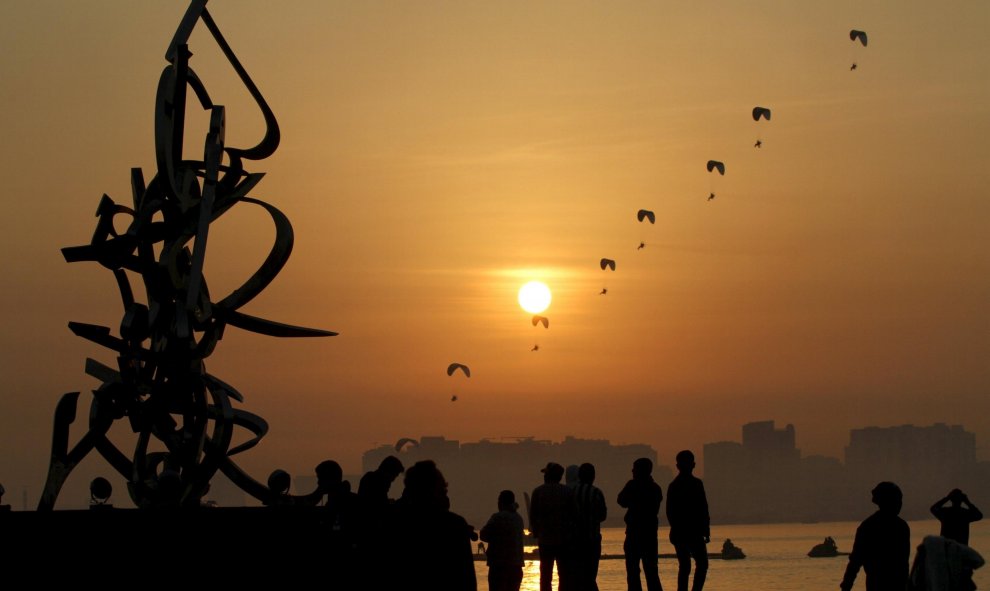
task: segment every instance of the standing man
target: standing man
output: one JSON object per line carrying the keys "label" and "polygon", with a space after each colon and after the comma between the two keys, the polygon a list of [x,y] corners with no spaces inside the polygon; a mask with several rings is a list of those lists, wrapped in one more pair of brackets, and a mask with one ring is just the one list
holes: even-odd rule
{"label": "standing man", "polygon": [[545,483],[534,489],[531,497],[529,523],[532,534],[537,538],[540,561],[540,591],[552,591],[553,564],[557,565],[558,577],[562,586],[568,584],[566,568],[561,568],[567,561],[563,555],[567,537],[568,514],[571,501],[570,490],[560,482],[564,474],[564,467],[557,463],[550,462],[542,469]]}
{"label": "standing man", "polygon": [[658,541],[657,534],[659,522],[658,516],[663,495],[661,487],[653,480],[652,474],[653,462],[647,458],[638,458],[633,464],[632,472],[633,478],[628,481],[618,496],[617,503],[627,510],[624,520],[626,524],[626,535],[624,545],[628,590],[633,591],[642,591],[640,576],[640,561],[649,591],[662,591],[658,568]]}
{"label": "standing man", "polygon": [[515,501],[514,493],[510,490],[504,490],[499,493],[497,504],[498,512],[492,515],[480,533],[481,540],[488,542],[486,557],[489,569],[488,573],[489,591],[519,591],[523,575],[523,520],[517,511],[518,505]]}
{"label": "standing man", "polygon": [[860,567],[866,572],[866,591],[904,590],[908,580],[910,549],[910,530],[906,522],[898,516],[902,503],[902,493],[898,486],[891,482],[881,482],[872,490],[872,502],[878,506],[878,510],[862,522],[856,531],[854,544],[840,588],[844,591],[851,590]]}
{"label": "standing man", "polygon": [[[931,512],[941,523],[940,535],[968,546],[969,532],[969,523],[983,519],[983,513],[970,502],[966,494],[957,488],[952,490],[948,495],[935,503],[931,508]],[[951,502],[950,506],[946,507],[945,504]]]}
{"label": "standing man", "polygon": [[708,561],[706,544],[710,542],[710,520],[706,495],[702,481],[693,475],[695,460],[693,453],[688,450],[683,450],[676,455],[676,466],[679,473],[670,484],[668,488],[666,513],[670,527],[669,539],[674,546],[678,562],[678,591],[687,591],[691,570],[691,559],[695,561],[695,573],[691,591],[702,591],[706,578],[708,567]]}
{"label": "standing man", "polygon": [[574,583],[571,588],[576,591],[598,591],[597,577],[602,548],[601,524],[607,516],[607,509],[603,492],[593,485],[596,477],[595,467],[590,463],[583,463],[578,470],[578,481],[572,489],[573,493],[574,533],[571,561],[572,578]]}

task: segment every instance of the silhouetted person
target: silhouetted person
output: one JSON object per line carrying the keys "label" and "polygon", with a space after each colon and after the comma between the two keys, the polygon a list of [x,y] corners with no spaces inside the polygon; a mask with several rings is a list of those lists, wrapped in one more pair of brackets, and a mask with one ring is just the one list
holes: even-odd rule
{"label": "silhouetted person", "polygon": [[589,463],[583,463],[578,470],[578,480],[572,489],[573,508],[572,512],[574,521],[570,570],[572,582],[570,588],[576,591],[598,591],[597,577],[602,550],[601,524],[608,515],[604,495],[600,489],[594,486],[596,475],[595,467]]}
{"label": "silhouetted person", "polygon": [[[447,493],[447,482],[433,461],[425,460],[416,463],[406,471],[402,496],[396,503],[395,527],[391,533],[394,538],[407,542],[394,568],[390,563],[388,567],[396,576],[393,584],[382,589],[426,589],[440,591],[475,591],[477,587],[472,550],[473,528],[459,515],[449,510],[450,503]],[[385,567],[379,562],[379,570]]]}
{"label": "silhouetted person", "polygon": [[851,71],[857,69],[857,64],[855,63],[853,63],[850,68]]}
{"label": "silhouetted person", "polygon": [[[957,488],[952,490],[947,496],[937,501],[931,508],[931,512],[941,523],[940,535],[968,546],[969,534],[969,523],[981,520],[983,516],[982,512],[971,503],[966,494]],[[946,508],[945,503],[952,503]]]}
{"label": "silhouetted person", "polygon": [[708,201],[710,201],[714,199],[715,198],[715,194],[712,192],[711,192],[708,198]]}
{"label": "silhouetted person", "polygon": [[600,293],[599,295],[606,295],[608,291],[607,288],[603,288]]}
{"label": "silhouetted person", "polygon": [[658,568],[658,541],[659,511],[663,496],[661,487],[653,480],[652,474],[653,464],[648,458],[638,458],[633,464],[632,472],[633,478],[628,481],[618,496],[617,501],[619,505],[627,510],[624,519],[626,526],[624,546],[628,591],[641,591],[640,568],[641,563],[648,591],[662,591]]}
{"label": "silhouetted person", "polygon": [[286,471],[279,469],[275,469],[270,475],[267,482],[271,497],[264,504],[271,506],[279,506],[291,504],[291,500],[289,496],[289,492],[291,485],[291,477]]}
{"label": "silhouetted person", "polygon": [[755,148],[761,148],[762,146],[762,142],[761,140],[757,140],[754,145]]}
{"label": "silhouetted person", "polygon": [[972,591],[977,588],[972,579],[973,571],[983,566],[985,562],[980,554],[968,546],[946,537],[929,535],[925,537],[917,549],[910,573],[907,590],[912,591]]}
{"label": "silhouetted person", "polygon": [[643,249],[646,245],[644,244],[646,243],[641,241],[638,246],[637,249],[638,250]]}
{"label": "silhouetted person", "polygon": [[568,511],[570,503],[570,490],[560,482],[564,474],[564,468],[559,464],[550,461],[542,471],[544,475],[544,483],[533,490],[530,503],[530,530],[537,539],[540,558],[540,591],[552,591],[552,580],[554,564],[556,563],[560,584],[565,587],[568,582],[566,569],[565,544],[568,540]]}
{"label": "silhouetted person", "polygon": [[676,462],[678,473],[668,487],[666,513],[670,529],[669,538],[675,549],[678,561],[678,591],[687,591],[692,558],[695,564],[694,580],[691,587],[692,591],[702,591],[707,575],[708,561],[706,544],[710,541],[710,520],[706,495],[702,481],[693,475],[695,460],[693,453],[687,449],[677,453]]}
{"label": "silhouetted person", "polygon": [[878,506],[878,510],[862,522],[857,529],[854,543],[840,588],[844,591],[851,590],[860,567],[866,572],[866,591],[903,591],[907,583],[910,551],[910,530],[906,522],[898,516],[902,505],[902,493],[898,486],[891,482],[881,482],[872,490],[872,502]]}
{"label": "silhouetted person", "polygon": [[534,344],[533,348],[530,350],[534,352],[539,350],[539,346],[538,344]]}
{"label": "silhouetted person", "polygon": [[[325,498],[324,506],[315,508],[319,527],[313,551],[318,552],[316,556],[307,559],[316,561],[322,565],[321,571],[324,575],[324,582],[331,588],[348,588],[356,581],[364,579],[364,573],[359,576],[355,573],[360,565],[354,561],[357,557],[359,525],[358,500],[356,495],[350,491],[350,485],[342,479],[343,474],[340,466],[336,461],[327,460],[320,463],[315,470],[317,478],[317,494]],[[274,490],[279,488],[276,471],[268,481],[275,485]]]}
{"label": "silhouetted person", "polygon": [[376,470],[370,471],[363,475],[359,483],[358,494],[363,503],[369,504],[379,508],[385,507],[389,502],[388,493],[393,482],[404,470],[402,463],[397,457],[390,455],[383,459]]}
{"label": "silhouetted person", "polygon": [[488,568],[489,591],[518,591],[522,582],[524,561],[523,556],[523,520],[517,511],[518,507],[513,492],[509,490],[502,490],[498,497],[498,512],[493,514],[480,532],[481,539],[489,543],[486,552]]}

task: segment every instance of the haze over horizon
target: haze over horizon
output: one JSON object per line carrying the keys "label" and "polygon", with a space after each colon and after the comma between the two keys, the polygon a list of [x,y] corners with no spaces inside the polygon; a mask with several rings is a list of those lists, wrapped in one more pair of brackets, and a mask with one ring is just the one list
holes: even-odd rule
{"label": "haze over horizon", "polygon": [[[990,3],[964,0],[947,7],[917,0],[813,3],[761,0],[744,3],[622,2],[300,2],[277,6],[255,0],[211,0],[209,10],[274,111],[283,132],[278,152],[247,170],[268,173],[252,193],[283,210],[295,228],[294,254],[274,283],[244,310],[265,318],[340,332],[330,339],[275,339],[228,328],[206,367],[245,394],[244,408],[265,418],[272,428],[260,445],[235,459],[261,481],[276,467],[301,475],[329,457],[356,473],[363,450],[404,437],[439,435],[466,442],[513,435],[558,440],[567,435],[653,445],[666,465],[678,449],[738,438],[742,424],[760,419],[795,424],[801,452],[841,458],[850,429],[868,426],[959,424],[976,434],[981,459],[990,459],[990,251],[988,247],[990,127]],[[109,352],[68,332],[69,320],[118,327],[121,310],[112,274],[95,264],[65,264],[59,249],[89,242],[101,194],[129,202],[131,166],[154,176],[153,104],[164,53],[187,4],[182,1],[76,3],[54,0],[0,4],[1,174],[7,211],[0,361],[7,392],[0,397],[0,478],[13,498],[27,485],[35,503],[47,471],[54,406],[63,392],[83,391],[76,426],[84,423],[94,380],[82,371],[87,356],[113,365]],[[233,289],[262,262],[275,235],[264,213],[232,210],[212,230],[205,271],[214,294]],[[229,141],[249,143],[261,133],[262,119],[208,35],[199,25],[191,37],[192,63],[216,103],[226,105]],[[549,328],[534,327],[515,299],[518,288],[532,278],[550,286]],[[66,496],[75,500],[93,475],[114,475],[95,453],[69,480]],[[187,156],[198,158],[207,116],[190,107]],[[726,175],[714,178],[704,168],[709,158],[725,162]],[[472,377],[444,373],[450,361],[470,365]],[[754,122],[750,112],[757,104],[772,109],[772,120]],[[849,41],[850,28],[869,33],[867,48]],[[656,212],[655,225],[636,222],[640,207]],[[615,273],[598,268],[602,256],[617,260]]]}

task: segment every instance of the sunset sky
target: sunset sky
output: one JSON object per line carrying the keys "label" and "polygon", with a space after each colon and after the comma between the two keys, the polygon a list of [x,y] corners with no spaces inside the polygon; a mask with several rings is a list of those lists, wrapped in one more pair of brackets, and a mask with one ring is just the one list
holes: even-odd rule
{"label": "sunset sky", "polygon": [[[245,168],[268,174],[251,194],[282,209],[296,229],[293,256],[273,284],[243,311],[265,318],[340,332],[328,339],[276,339],[229,328],[206,367],[245,395],[243,408],[267,418],[272,430],[237,462],[262,481],[276,467],[301,475],[329,457],[356,473],[363,450],[404,437],[439,435],[467,441],[528,435],[556,440],[568,435],[654,445],[667,465],[677,450],[739,437],[742,423],[768,419],[795,424],[801,452],[841,457],[851,428],[947,422],[976,433],[980,458],[990,459],[990,7],[986,0],[690,1],[302,1],[210,0],[209,10],[278,117],[283,141],[274,156]],[[0,2],[0,173],[5,219],[0,346],[0,479],[17,509],[26,486],[33,507],[45,482],[55,404],[63,392],[82,391],[78,424],[83,424],[96,381],[82,372],[87,356],[112,365],[113,354],[68,332],[70,320],[118,327],[122,312],[112,274],[95,263],[64,263],[59,248],[89,243],[101,194],[127,204],[131,166],[154,176],[153,107],[165,51],[187,4],[183,1],[14,1]],[[226,294],[260,266],[275,236],[269,219],[258,208],[235,207],[212,227],[206,267],[212,293]],[[191,64],[227,114],[227,144],[254,145],[263,120],[201,23],[190,40]],[[551,287],[550,328],[534,327],[515,299],[520,285],[535,278]],[[71,479],[60,504],[78,503],[89,478],[112,470],[94,453]],[[185,155],[201,160],[207,116],[190,106]],[[444,373],[455,360],[471,367],[472,378]],[[656,212],[655,226],[636,222],[640,207]],[[849,40],[850,28],[868,32],[867,48]],[[756,105],[772,109],[772,121],[752,121]],[[725,162],[724,177],[706,172],[709,158]],[[617,260],[615,273],[598,268],[602,256]]]}

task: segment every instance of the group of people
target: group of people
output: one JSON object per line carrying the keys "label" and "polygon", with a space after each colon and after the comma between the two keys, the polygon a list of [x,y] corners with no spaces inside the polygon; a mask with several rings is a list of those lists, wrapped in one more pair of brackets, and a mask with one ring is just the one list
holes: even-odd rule
{"label": "group of people", "polygon": [[976,588],[972,581],[972,571],[983,564],[983,558],[969,547],[969,524],[983,518],[982,514],[960,489],[954,489],[931,507],[931,512],[941,523],[940,536],[927,536],[920,547],[913,566],[909,566],[910,556],[910,527],[899,515],[903,499],[902,491],[895,483],[884,481],[872,489],[872,501],[879,509],[857,527],[853,548],[839,588],[843,591],[851,591],[860,568],[866,573],[866,591],[882,591],[925,590],[933,588],[969,591]]}
{"label": "group of people", "polygon": [[[529,510],[530,531],[537,541],[540,564],[540,591],[551,591],[555,566],[561,591],[597,591],[597,578],[602,549],[601,523],[608,517],[604,493],[595,486],[595,467],[587,462],[572,471],[573,477],[564,482],[565,469],[559,463],[549,462],[543,470],[544,483],[533,490]],[[627,511],[624,518],[626,525],[624,548],[628,587],[632,591],[641,591],[643,576],[649,591],[661,591],[658,564],[658,528],[663,489],[652,477],[653,463],[649,458],[639,458],[632,465],[632,477],[618,494],[617,503]],[[668,486],[666,515],[670,526],[670,538],[678,557],[678,591],[687,591],[693,560],[695,567],[693,591],[702,591],[708,566],[706,545],[710,540],[708,504],[702,481],[692,475],[695,464],[692,452],[685,450],[676,455],[678,475]],[[493,591],[518,591],[523,576],[522,523],[511,491],[503,491],[499,497],[499,510],[481,530],[481,540],[488,542],[489,587]]]}
{"label": "group of people", "polygon": [[[426,459],[405,470],[399,458],[388,456],[377,469],[362,476],[357,493],[352,492],[337,463],[329,460],[317,466],[318,490],[324,506],[325,558],[335,575],[367,589],[425,588],[441,591],[475,591],[477,586],[472,545],[479,536],[463,517],[451,512],[446,480],[434,462]],[[956,488],[930,508],[941,523],[941,536],[927,536],[910,568],[910,528],[899,515],[903,500],[901,489],[892,482],[880,482],[871,493],[878,510],[860,524],[839,589],[850,591],[861,568],[866,573],[866,591],[925,589],[932,579],[950,580],[957,589],[972,590],[971,573],[984,562],[969,546],[969,525],[983,516],[962,491]],[[565,467],[551,461],[542,470],[544,482],[532,491],[529,510],[529,528],[538,543],[541,591],[552,591],[553,573],[556,566],[560,591],[597,591],[597,574],[602,551],[601,523],[608,517],[604,493],[595,484],[595,468],[590,462],[571,468],[564,483]],[[678,558],[677,591],[688,591],[693,562],[694,576],[690,591],[702,591],[707,576],[710,523],[707,499],[702,481],[693,475],[696,459],[687,449],[676,455],[677,475],[666,489],[666,512],[670,541]],[[653,463],[646,457],[633,462],[632,477],[617,495],[617,504],[626,510],[624,551],[628,590],[642,591],[641,575],[648,591],[660,591],[658,532],[663,491],[652,475]],[[497,510],[480,530],[480,540],[487,543],[488,581],[490,591],[519,591],[524,565],[524,524],[513,492],[505,489],[498,494]],[[397,500],[388,498],[392,484],[404,472],[403,491]],[[388,554],[392,568],[380,569],[382,555]],[[405,540],[399,552],[391,544],[393,540]]]}

